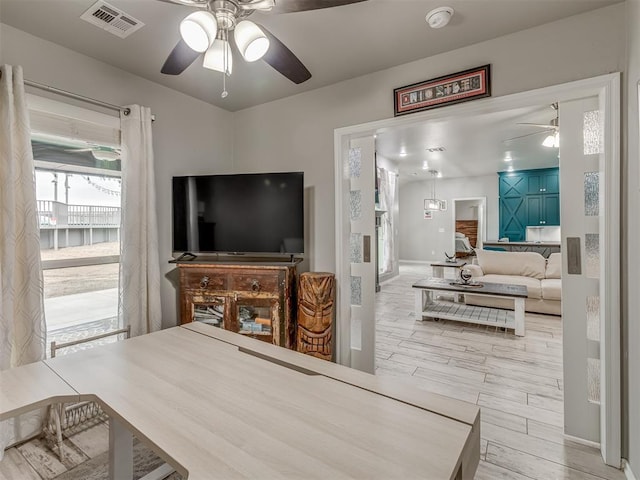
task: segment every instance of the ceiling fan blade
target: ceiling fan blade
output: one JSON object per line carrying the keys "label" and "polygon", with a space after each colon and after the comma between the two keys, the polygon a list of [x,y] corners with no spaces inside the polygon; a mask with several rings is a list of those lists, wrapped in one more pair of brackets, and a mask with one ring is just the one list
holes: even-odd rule
{"label": "ceiling fan blade", "polygon": [[171,52],[165,62],[161,70],[161,73],[171,75],[179,75],[197,59],[202,54],[192,50],[181,38],[177,44]]}
{"label": "ceiling fan blade", "polygon": [[302,83],[310,79],[312,75],[304,65],[295,55],[292,51],[262,25],[259,25],[270,41],[270,45],[267,53],[263,56],[263,60],[288,79],[297,84]]}
{"label": "ceiling fan blade", "polygon": [[527,134],[518,136],[503,140],[503,144],[511,141],[514,140],[525,138],[530,136],[553,132],[555,130],[552,128],[547,128],[547,130],[542,130],[540,131]]}
{"label": "ceiling fan blade", "polygon": [[341,6],[361,2],[367,0],[277,0],[276,4],[272,11],[275,13],[287,13],[320,9]]}
{"label": "ceiling fan blade", "polygon": [[548,129],[553,128],[557,128],[556,126],[549,124],[528,123],[517,123],[517,125],[521,125],[539,127]]}
{"label": "ceiling fan blade", "polygon": [[245,3],[239,3],[238,6],[241,10],[254,10],[271,11],[276,4],[275,0],[249,0]]}
{"label": "ceiling fan blade", "polygon": [[166,3],[184,5],[199,8],[206,8],[210,0],[157,0]]}

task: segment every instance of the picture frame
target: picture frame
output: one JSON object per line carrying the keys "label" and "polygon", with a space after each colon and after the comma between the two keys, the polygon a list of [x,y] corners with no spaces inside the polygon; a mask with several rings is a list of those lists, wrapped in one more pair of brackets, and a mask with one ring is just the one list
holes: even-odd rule
{"label": "picture frame", "polygon": [[482,66],[401,87],[394,89],[394,116],[398,116],[422,111],[491,96],[491,64]]}
{"label": "picture frame", "polygon": [[441,211],[447,211],[448,203],[447,205],[447,200],[440,200],[440,205],[441,203],[440,210]]}

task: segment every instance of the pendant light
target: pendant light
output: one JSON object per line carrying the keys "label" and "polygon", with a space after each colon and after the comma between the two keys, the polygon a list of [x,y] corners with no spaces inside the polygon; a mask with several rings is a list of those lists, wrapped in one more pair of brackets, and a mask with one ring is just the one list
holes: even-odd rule
{"label": "pendant light", "polygon": [[424,200],[424,210],[443,210],[444,206],[444,201],[437,199],[436,194],[436,178],[442,175],[436,170],[428,170],[432,177],[431,186],[431,197]]}

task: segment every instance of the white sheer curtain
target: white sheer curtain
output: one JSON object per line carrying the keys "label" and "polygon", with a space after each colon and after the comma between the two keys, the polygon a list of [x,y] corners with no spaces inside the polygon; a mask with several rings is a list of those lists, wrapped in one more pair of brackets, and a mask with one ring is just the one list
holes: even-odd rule
{"label": "white sheer curtain", "polygon": [[[30,128],[25,96],[22,68],[2,65],[0,71],[0,288],[0,371],[41,360],[45,357],[46,334],[40,249],[33,157],[30,140]],[[42,418],[40,411],[0,423],[0,460],[7,445],[39,432]]]}
{"label": "white sheer curtain", "polygon": [[121,115],[122,161],[122,212],[119,297],[119,321],[122,326],[131,325],[131,335],[135,336],[161,330],[160,279],[157,234],[157,226],[151,118],[150,108],[131,105],[129,115]]}
{"label": "white sheer curtain", "polygon": [[380,225],[381,249],[380,262],[379,269],[380,273],[386,273],[393,272],[394,268],[394,253],[395,249],[394,234],[394,210],[396,186],[396,178],[394,172],[389,172],[386,168],[379,167],[379,197],[380,209],[388,212],[382,216]]}

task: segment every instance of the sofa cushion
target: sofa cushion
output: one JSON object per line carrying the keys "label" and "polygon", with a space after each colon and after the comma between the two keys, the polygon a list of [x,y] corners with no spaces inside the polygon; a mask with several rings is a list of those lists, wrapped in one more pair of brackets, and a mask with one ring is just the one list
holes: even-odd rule
{"label": "sofa cushion", "polygon": [[520,276],[529,277],[541,280],[545,277],[546,260],[543,256],[535,252],[505,252],[481,250],[476,250],[477,259],[480,266],[485,274],[490,274]]}
{"label": "sofa cushion", "polygon": [[553,253],[548,257],[547,262],[545,276],[548,279],[560,279],[562,271],[561,253]]}
{"label": "sofa cushion", "polygon": [[485,275],[476,279],[478,281],[482,283],[490,283],[507,284],[522,285],[527,287],[528,298],[537,299],[542,298],[541,281],[534,278],[524,276],[512,275],[507,275],[485,274]]}
{"label": "sofa cushion", "polygon": [[561,279],[550,278],[552,279],[543,279],[541,282],[542,298],[545,300],[561,300]]}

